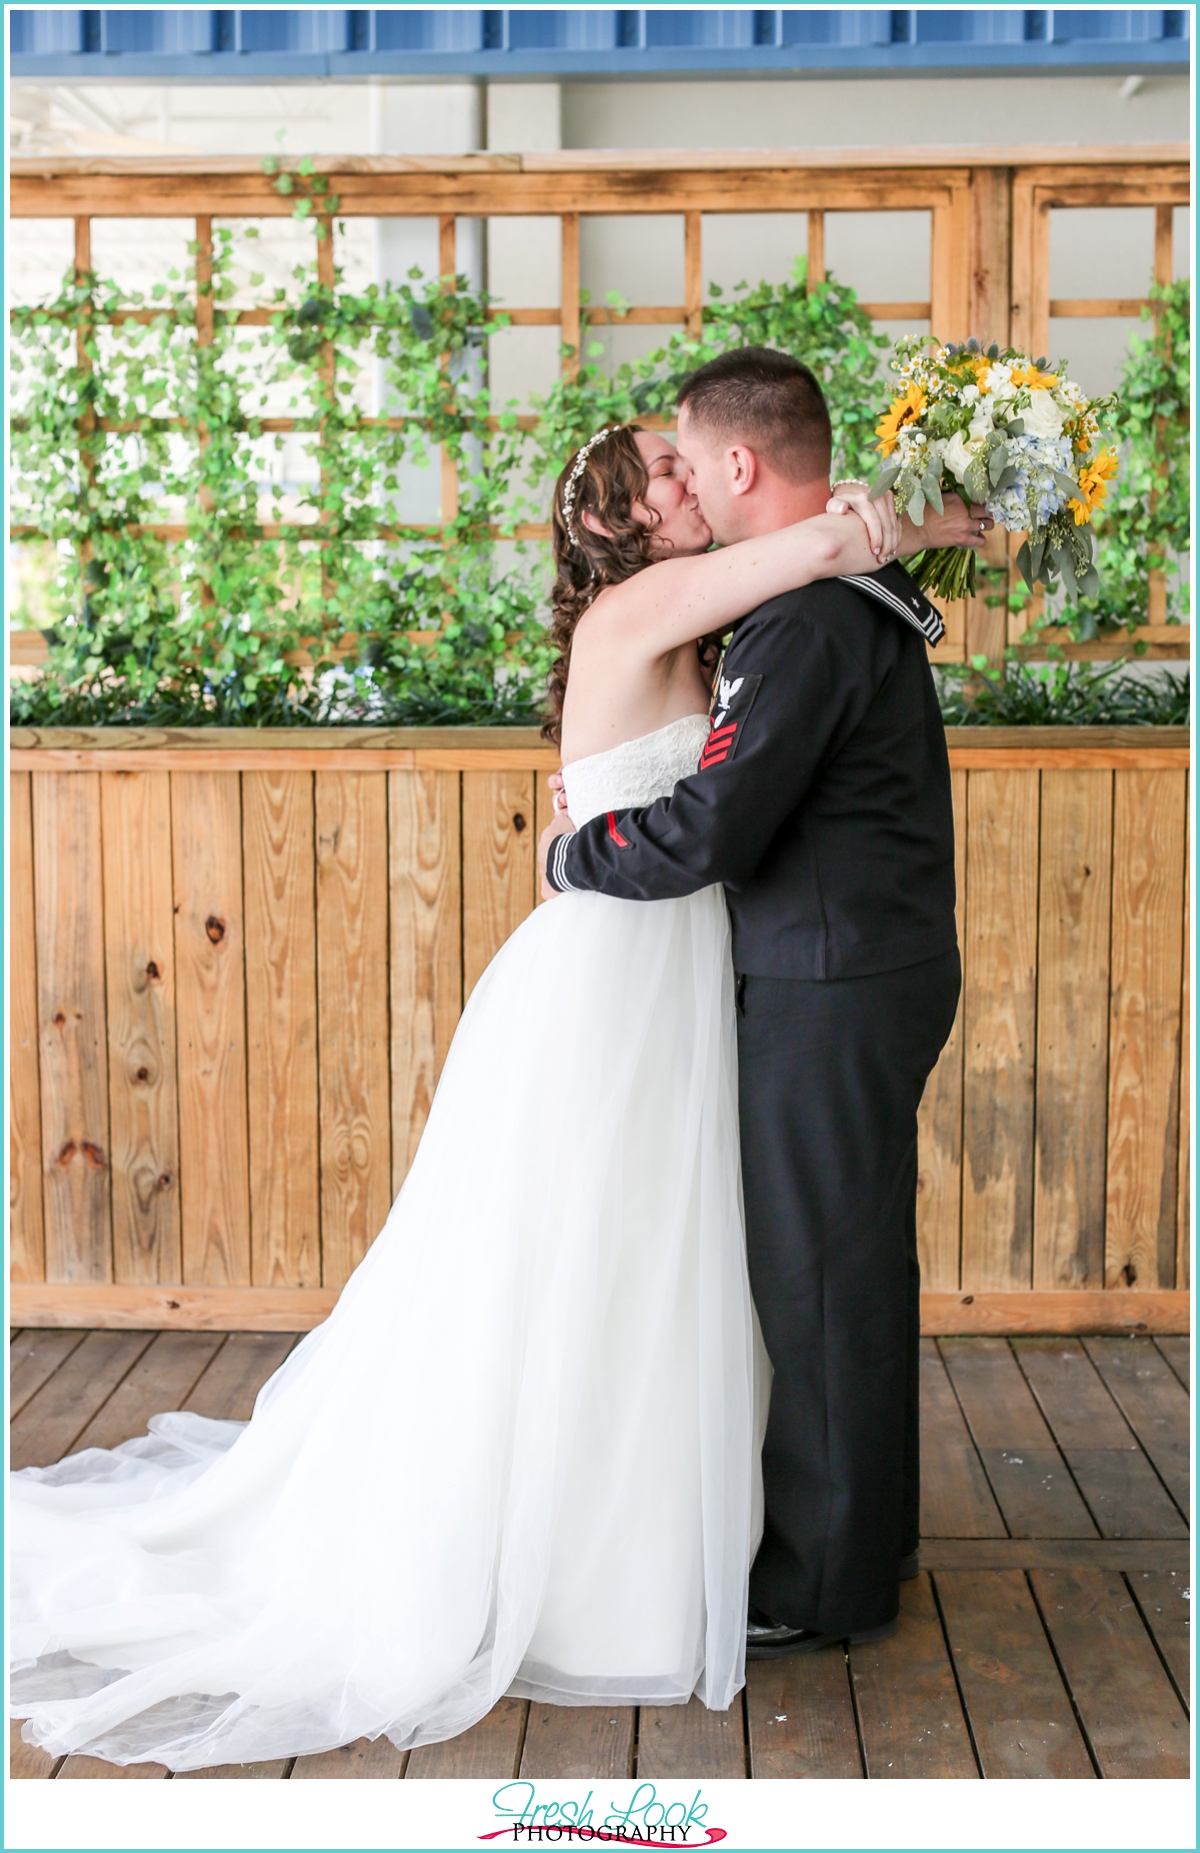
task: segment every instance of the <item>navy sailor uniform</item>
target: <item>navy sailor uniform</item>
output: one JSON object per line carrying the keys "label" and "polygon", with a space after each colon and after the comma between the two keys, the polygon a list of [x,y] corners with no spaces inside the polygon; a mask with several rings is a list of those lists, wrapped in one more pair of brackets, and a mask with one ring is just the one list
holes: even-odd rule
{"label": "navy sailor uniform", "polygon": [[603,817],[553,841],[546,874],[551,886],[651,901],[725,884],[737,981],[742,1156],[750,1279],[774,1374],[764,1461],[766,1529],[751,1577],[751,1602],[781,1623],[842,1633],[879,1626],[898,1611],[898,1561],[917,1547],[919,1272],[916,1247],[916,1113],[925,1082],[952,1027],[960,983],[955,917],[953,812],[945,734],[925,645],[941,638],[941,618],[898,563],[874,574],[819,581],[765,603],[740,623],[718,669],[710,730],[697,771],[656,804]]}

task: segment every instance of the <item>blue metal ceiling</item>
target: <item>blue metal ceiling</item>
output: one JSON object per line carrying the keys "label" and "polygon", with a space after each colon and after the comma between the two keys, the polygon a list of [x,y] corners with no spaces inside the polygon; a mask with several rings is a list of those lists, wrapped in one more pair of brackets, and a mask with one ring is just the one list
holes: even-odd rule
{"label": "blue metal ceiling", "polygon": [[627,11],[544,6],[496,10],[400,7],[365,10],[274,7],[247,10],[30,8],[11,10],[11,75],[17,79],[249,80],[328,77],[607,77],[763,74],[814,75],[1046,71],[1187,72],[1190,51],[1190,11],[1142,8],[978,9],[941,6],[926,9],[661,7]]}

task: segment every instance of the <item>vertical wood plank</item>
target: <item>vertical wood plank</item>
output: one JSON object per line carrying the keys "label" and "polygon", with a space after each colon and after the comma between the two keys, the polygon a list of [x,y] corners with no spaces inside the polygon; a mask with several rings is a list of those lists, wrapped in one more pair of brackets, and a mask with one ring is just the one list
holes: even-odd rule
{"label": "vertical wood plank", "polygon": [[1038,993],[1033,1286],[1037,1289],[1095,1288],[1103,1284],[1110,916],[1112,880],[1112,772],[1045,770],[1042,775],[1041,852],[1039,899]]}
{"label": "vertical wood plank", "polygon": [[1094,1779],[1094,1773],[1025,1577],[1021,1570],[938,1573],[937,1592],[984,1779]]}
{"label": "vertical wood plank", "polygon": [[931,216],[930,321],[931,334],[943,342],[955,340],[958,332],[951,326],[951,302],[953,291],[953,211],[950,201],[932,207]]}
{"label": "vertical wood plank", "polygon": [[702,260],[702,213],[698,210],[684,213],[684,301],[686,313],[685,331],[690,339],[699,340],[702,330],[703,291]]}
{"label": "vertical wood plank", "polygon": [[63,1281],[110,1281],[112,1277],[109,1098],[108,1094],[100,792],[98,773],[52,772],[33,776],[32,803],[36,943],[38,952],[38,1000],[46,1278]]}
{"label": "vertical wood plank", "polygon": [[897,1635],[881,1642],[849,1647],[850,1662],[868,1779],[971,1779],[979,1776],[927,1573],[900,1585],[900,1625]]}
{"label": "vertical wood plank", "polygon": [[[1002,665],[1008,641],[1009,620],[1006,610],[1006,590],[1012,583],[1013,568],[1009,560],[1009,535],[1002,530],[994,529],[986,538],[979,559],[979,568],[1003,574],[1003,578],[991,582],[981,577],[978,591],[964,601],[964,660],[970,660],[979,655],[985,655],[994,667]],[[1023,617],[1020,627],[1022,631],[1029,618]]]}
{"label": "vertical wood plank", "polygon": [[580,290],[580,229],[578,213],[563,213],[561,220],[561,343],[574,352],[562,358],[563,374],[572,375],[578,371],[581,341]]}
{"label": "vertical wood plank", "polygon": [[970,244],[968,262],[969,316],[970,332],[986,345],[994,340],[1002,347],[1008,345],[1012,262],[1012,169],[999,167],[972,168],[970,179]]}
{"label": "vertical wood plank", "polygon": [[[438,270],[443,292],[453,292],[457,270],[456,219],[453,215],[441,215],[438,220]],[[457,463],[448,446],[441,447],[441,519],[445,524],[457,519],[459,504]]]}
{"label": "vertical wood plank", "polygon": [[740,1692],[726,1711],[709,1710],[695,1694],[683,1705],[642,1705],[639,1709],[637,1747],[637,1773],[640,1778],[685,1779],[695,1771],[703,1771],[707,1779],[746,1780],[745,1712]]}
{"label": "vertical wood plank", "polygon": [[212,222],[211,215],[202,215],[195,218],[195,232],[196,252],[194,269],[195,283],[196,341],[201,346],[212,346],[214,331],[214,305],[212,291],[213,247]]}
{"label": "vertical wood plank", "polygon": [[825,220],[823,210],[809,210],[807,217],[807,258],[806,281],[809,294],[816,285],[826,281],[825,256]]}
{"label": "vertical wood plank", "polygon": [[397,1194],[414,1156],[462,1006],[461,773],[419,770],[387,773],[390,912],[392,1191]]}
{"label": "vertical wood plank", "polygon": [[1191,930],[1191,890],[1193,871],[1192,853],[1194,785],[1189,772],[1186,776],[1188,796],[1184,854],[1184,897],[1182,939],[1181,1035],[1179,1098],[1179,1132],[1175,1282],[1177,1290],[1190,1287],[1190,1246],[1191,1088],[1190,1084],[1192,1027],[1190,1010]]}
{"label": "vertical wood plank", "polygon": [[463,773],[463,845],[464,1001],[501,945],[533,909],[536,866],[534,772]]}
{"label": "vertical wood plank", "polygon": [[1188,1777],[1188,1721],[1123,1580],[1114,1572],[1084,1569],[1072,1571],[1033,1571],[1030,1581],[1102,1776],[1109,1779],[1184,1778]]}
{"label": "vertical wood plank", "polygon": [[1034,204],[1034,190],[1032,181],[1019,173],[1014,176],[1012,195],[1011,240],[1011,288],[1009,330],[1011,345],[1028,350],[1032,339],[1031,307],[1033,286]]}
{"label": "vertical wood plank", "polygon": [[171,776],[180,1128],[180,1170],[184,1282],[201,1286],[251,1283],[240,775],[235,772],[172,772]]}
{"label": "vertical wood plank", "polygon": [[251,1277],[255,1285],[312,1287],[320,1285],[320,1205],[313,776],[310,772],[268,771],[243,773],[243,841],[247,955],[246,970]]}
{"label": "vertical wood plank", "polygon": [[858,1780],[863,1776],[846,1655],[835,1648],[806,1655],[747,1664],[745,1700],[753,1779],[782,1780],[807,1779]]}
{"label": "vertical wood plank", "polygon": [[170,780],[168,773],[100,773],[105,901],[105,949],[109,1035],[108,1057],[112,1136],[113,1279],[121,1283],[177,1282],[182,1280]]}
{"label": "vertical wood plank", "polygon": [[969,1288],[1027,1288],[1032,1273],[1032,1210],[1039,793],[1038,772],[987,771],[968,774],[968,896],[964,1000],[964,1160],[962,1285]]}
{"label": "vertical wood plank", "polygon": [[1106,1282],[1111,1286],[1170,1287],[1174,1286],[1178,1175],[1178,1101],[1186,774],[1172,771],[1116,771],[1114,805],[1111,1014],[1110,1019],[1106,1223]]}
{"label": "vertical wood plank", "polygon": [[1030,348],[1034,359],[1048,358],[1050,281],[1050,204],[1041,197],[1040,189],[1034,192],[1034,208],[1031,226],[1031,296],[1029,320]]}
{"label": "vertical wood plank", "polygon": [[1165,287],[1170,285],[1174,276],[1173,253],[1173,218],[1174,208],[1170,205],[1160,205],[1155,207],[1154,260],[1154,279],[1156,284]]}
{"label": "vertical wood plank", "polygon": [[[960,1282],[963,1100],[963,999],[961,993],[952,1030],[926,1086],[918,1113],[919,1161],[917,1196],[917,1238],[923,1286],[931,1290],[954,1290]],[[955,837],[956,914],[959,945],[965,946],[967,899],[967,772],[956,770],[951,772]]]}
{"label": "vertical wood plank", "polygon": [[612,1705],[603,1707],[563,1706],[535,1703],[530,1708],[519,1771],[520,1777],[551,1779],[619,1779],[632,1775],[635,1735],[635,1708]]}
{"label": "vertical wood plank", "polygon": [[43,1213],[41,1116],[37,1009],[38,987],[35,918],[31,773],[10,773],[10,829],[9,860],[10,926],[8,1008],[10,1080],[10,1278],[24,1282],[45,1280],[45,1239]]}
{"label": "vertical wood plank", "polygon": [[387,773],[315,773],[319,1028],[322,1279],[325,1286],[341,1287],[384,1223],[392,1200],[389,1079],[388,958]]}
{"label": "vertical wood plank", "polygon": [[957,331],[956,339],[965,340],[970,335],[972,202],[969,184],[957,184],[953,190],[951,217],[952,263],[952,287],[950,311],[953,325]]}

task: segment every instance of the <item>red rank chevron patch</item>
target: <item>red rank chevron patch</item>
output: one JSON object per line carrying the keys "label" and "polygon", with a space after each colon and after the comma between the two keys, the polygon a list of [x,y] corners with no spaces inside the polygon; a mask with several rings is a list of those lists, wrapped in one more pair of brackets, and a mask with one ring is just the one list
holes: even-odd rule
{"label": "red rank chevron patch", "polygon": [[615,819],[615,813],[610,811],[607,815],[607,823],[608,833],[612,839],[618,846],[623,848],[629,846],[628,841],[618,829]]}
{"label": "red rank chevron patch", "polygon": [[728,757],[733,745],[739,723],[733,722],[711,731],[701,754],[699,769],[704,770],[713,765],[720,764]]}

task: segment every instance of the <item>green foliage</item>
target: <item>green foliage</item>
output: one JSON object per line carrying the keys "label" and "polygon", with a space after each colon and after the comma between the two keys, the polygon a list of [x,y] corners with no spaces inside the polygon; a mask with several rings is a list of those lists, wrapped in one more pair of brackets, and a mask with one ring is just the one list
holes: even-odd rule
{"label": "green foliage", "polygon": [[1011,661],[1003,671],[989,668],[986,657],[978,657],[971,666],[947,666],[935,671],[943,717],[948,726],[1188,726],[1190,709],[1190,671],[1132,675],[1121,661],[1103,665],[1054,663],[1042,665]]}
{"label": "green foliage", "polygon": [[1190,283],[1183,280],[1164,287],[1151,286],[1150,296],[1158,311],[1157,325],[1147,337],[1133,336],[1123,371],[1113,427],[1121,453],[1120,471],[1095,522],[1100,589],[1098,596],[1068,600],[1061,609],[1045,613],[1040,624],[1065,623],[1076,640],[1086,640],[1146,623],[1151,571],[1167,574],[1167,622],[1188,622],[1189,594],[1181,563],[1190,546]]}
{"label": "green foliage", "polygon": [[[880,355],[888,346],[850,289],[831,278],[807,289],[807,257],[796,258],[791,279],[781,285],[738,283],[729,295],[712,283],[699,338],[677,333],[663,346],[607,375],[597,363],[604,349],[589,337],[585,318],[577,372],[563,377],[546,396],[534,400],[540,421],[534,435],[546,473],[556,474],[566,457],[594,431],[609,423],[627,423],[649,415],[672,416],[681,383],[693,370],[732,348],[763,344],[790,353],[810,366],[821,382],[829,404],[833,429],[835,475],[862,472],[872,460],[875,422],[883,389]],[[625,306],[614,293],[607,301],[618,318]]]}
{"label": "green foliage", "polygon": [[[383,720],[530,720],[538,714],[547,659],[537,559],[527,566],[517,545],[499,570],[489,524],[510,522],[522,437],[514,418],[489,431],[489,398],[478,382],[486,303],[463,283],[449,294],[422,278],[360,295],[319,285],[314,264],[297,267],[292,288],[267,300],[268,325],[248,330],[235,319],[232,234],[217,232],[212,265],[213,341],[197,342],[194,298],[183,279],[156,288],[151,304],[93,278],[14,318],[14,522],[54,548],[57,571],[50,592],[54,642],[48,672],[14,689],[11,712],[23,722],[208,720],[227,725]],[[404,464],[425,464],[438,444],[461,460],[459,512],[444,534],[400,525],[394,513]],[[263,422],[283,412],[297,419],[307,481],[280,481],[285,439]],[[367,369],[380,366],[396,428],[363,416]],[[149,308],[152,319],[104,325],[101,317]],[[144,530],[166,520],[176,532],[166,540]],[[89,419],[114,421],[120,430],[88,431]],[[315,666],[287,659],[307,651]]]}
{"label": "green foliage", "polygon": [[[14,313],[12,518],[39,564],[24,577],[54,624],[48,669],[11,689],[13,722],[43,725],[526,723],[539,718],[546,672],[547,548],[511,538],[518,523],[545,518],[550,484],[574,448],[604,424],[672,413],[681,378],[727,348],[758,342],[796,353],[818,372],[831,405],[837,471],[865,475],[884,389],[879,359],[886,346],[850,290],[830,279],[808,290],[804,257],[787,283],[711,291],[698,340],[679,333],[639,361],[606,374],[585,317],[580,364],[534,403],[534,429],[513,405],[495,406],[485,383],[487,329],[506,322],[461,276],[448,284],[413,271],[405,283],[357,292],[320,283],[316,261],[296,266],[290,285],[258,300],[266,322],[238,323],[233,233],[218,229],[212,256],[212,344],[198,340],[194,273],[173,272],[146,297],[71,272],[54,302]],[[1186,305],[1170,308],[1173,349],[1142,359],[1129,442],[1160,418],[1185,418]],[[428,467],[441,446],[459,463],[459,510],[445,529],[406,525],[397,512],[413,466]],[[339,204],[311,163],[273,164],[273,180],[320,235]],[[1155,509],[1155,536],[1177,536],[1187,511],[1173,487]],[[378,379],[385,390],[382,420],[366,415]],[[297,420],[294,438],[270,428],[283,413]]]}

